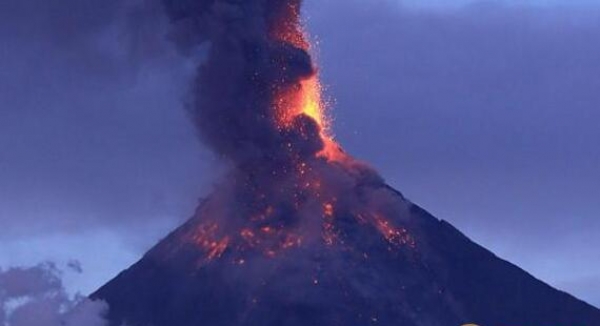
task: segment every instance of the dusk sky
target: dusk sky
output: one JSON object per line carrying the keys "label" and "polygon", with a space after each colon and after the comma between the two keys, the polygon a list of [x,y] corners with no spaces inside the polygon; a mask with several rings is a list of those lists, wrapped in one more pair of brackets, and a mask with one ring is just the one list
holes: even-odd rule
{"label": "dusk sky", "polygon": [[[552,285],[600,307],[600,145],[600,109],[600,1],[484,1],[406,1],[402,4],[381,0],[306,0],[307,27],[318,41],[318,59],[331,104],[335,135],[348,152],[376,167],[392,186],[439,218],[450,221],[473,240]],[[49,259],[63,266],[73,259],[82,262],[83,274],[65,273],[69,290],[90,293],[140,257],[154,243],[192,214],[199,198],[208,193],[221,172],[220,164],[199,144],[182,106],[193,66],[165,40],[162,20],[153,9],[136,9],[138,0],[7,0],[0,4],[0,266],[32,265]]]}

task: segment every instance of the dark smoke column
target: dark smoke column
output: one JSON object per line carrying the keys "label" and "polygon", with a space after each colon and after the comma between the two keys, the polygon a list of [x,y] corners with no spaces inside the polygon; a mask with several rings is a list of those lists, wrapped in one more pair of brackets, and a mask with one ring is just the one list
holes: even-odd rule
{"label": "dark smoke column", "polygon": [[316,74],[301,29],[299,20],[300,0],[163,0],[166,11],[172,22],[172,38],[183,50],[192,51],[204,44],[209,45],[208,58],[200,64],[192,91],[192,102],[189,107],[201,138],[215,153],[242,169],[256,169],[257,165],[293,165],[299,160],[313,156],[324,148],[320,133],[321,127],[317,121],[299,113],[304,90],[302,83]]}
{"label": "dark smoke column", "polygon": [[[235,212],[221,214],[228,225],[235,224],[236,220],[244,224],[258,216],[270,215],[268,219],[259,219],[260,227],[284,228],[298,225],[302,215],[309,215],[320,224],[323,204],[317,185],[322,184],[326,175],[339,174],[342,160],[347,163],[351,161],[327,133],[318,75],[309,53],[310,47],[300,22],[300,0],[163,0],[164,7],[172,23],[171,39],[184,51],[193,53],[201,47],[208,47],[208,57],[200,62],[191,91],[191,102],[188,107],[202,141],[233,168],[225,183],[229,185],[227,191],[212,195],[236,207]],[[309,208],[313,213],[302,213]],[[334,167],[333,160],[340,163]]]}

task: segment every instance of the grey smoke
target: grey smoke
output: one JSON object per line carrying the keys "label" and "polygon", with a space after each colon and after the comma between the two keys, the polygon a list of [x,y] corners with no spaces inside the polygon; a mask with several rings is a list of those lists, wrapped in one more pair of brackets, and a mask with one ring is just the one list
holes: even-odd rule
{"label": "grey smoke", "polygon": [[[188,1],[163,0],[164,7],[171,22],[171,38],[179,48],[188,49],[208,43],[209,48],[207,58],[199,63],[195,83],[191,88],[189,110],[203,142],[216,154],[239,167],[250,164],[254,170],[267,163],[274,166],[290,164],[285,145],[292,143],[300,148],[299,154],[307,157],[319,151],[323,146],[318,134],[318,129],[313,120],[300,118],[297,122],[299,126],[284,133],[278,128],[274,106],[276,93],[286,89],[300,87],[299,82],[314,74],[312,60],[306,50],[274,37],[274,32],[295,24],[298,20],[297,14],[289,11],[291,6],[300,6],[301,0],[256,0],[248,1],[214,0]],[[302,128],[317,130],[308,138],[301,137],[296,130]]]}

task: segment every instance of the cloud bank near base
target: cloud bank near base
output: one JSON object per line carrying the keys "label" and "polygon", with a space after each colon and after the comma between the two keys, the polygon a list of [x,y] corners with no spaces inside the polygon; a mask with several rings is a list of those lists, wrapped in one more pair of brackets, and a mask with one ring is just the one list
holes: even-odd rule
{"label": "cloud bank near base", "polygon": [[0,269],[0,325],[7,326],[106,326],[107,322],[104,318],[108,308],[105,303],[98,301],[91,301],[84,297],[78,296],[72,297],[67,294],[63,286],[60,276],[60,272],[54,264],[46,263],[28,268],[12,268],[5,270]]}

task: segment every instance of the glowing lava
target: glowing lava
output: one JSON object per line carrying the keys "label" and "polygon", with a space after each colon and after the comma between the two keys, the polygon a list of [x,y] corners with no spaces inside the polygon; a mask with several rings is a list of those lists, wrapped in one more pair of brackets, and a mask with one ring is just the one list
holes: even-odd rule
{"label": "glowing lava", "polygon": [[[343,161],[346,157],[341,148],[334,139],[330,127],[330,119],[327,114],[327,104],[323,98],[323,89],[317,69],[313,67],[314,73],[306,79],[300,81],[299,84],[289,89],[281,90],[276,95],[274,104],[279,127],[282,129],[290,128],[296,118],[302,115],[310,117],[316,122],[320,129],[320,135],[324,145],[323,150],[317,155],[331,161]],[[299,7],[295,4],[288,7],[288,13],[287,17],[296,17],[293,19],[288,19],[280,25],[280,29],[273,31],[274,38],[303,50],[313,55],[313,48],[306,33],[298,19],[299,15]]]}
{"label": "glowing lava", "polygon": [[346,157],[341,150],[341,148],[334,139],[330,127],[330,119],[327,115],[326,110],[327,106],[322,97],[322,87],[319,79],[319,75],[315,73],[315,75],[301,83],[301,98],[300,111],[297,115],[303,114],[310,117],[320,126],[321,132],[321,137],[324,143],[324,149],[317,155],[335,161],[340,161]]}

